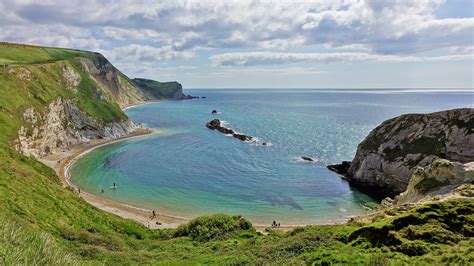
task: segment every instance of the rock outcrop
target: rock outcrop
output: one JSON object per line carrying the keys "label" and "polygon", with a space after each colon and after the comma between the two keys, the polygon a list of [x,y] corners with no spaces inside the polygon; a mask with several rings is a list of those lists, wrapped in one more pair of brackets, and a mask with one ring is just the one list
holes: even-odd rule
{"label": "rock outcrop", "polygon": [[149,99],[141,90],[137,89],[131,81],[122,73],[111,64],[105,57],[98,53],[94,53],[95,57],[89,58],[80,58],[81,68],[90,78],[94,80],[100,90],[107,96],[122,107],[133,104],[139,103]]}
{"label": "rock outcrop", "polygon": [[234,132],[232,129],[222,126],[221,121],[218,119],[213,119],[206,124],[206,127],[212,130],[216,130],[222,133],[231,135],[235,138],[240,139],[238,140],[249,142],[249,141],[253,141],[253,137],[246,135]]}
{"label": "rock outcrop", "polygon": [[[453,162],[443,159],[439,159],[434,161],[430,164],[424,167],[416,167],[416,168],[410,180],[406,191],[396,196],[391,204],[400,206],[406,204],[415,203],[421,200],[449,194],[462,185],[471,185],[474,181],[474,162],[464,164]],[[472,197],[473,195],[464,195]]]}
{"label": "rock outcrop", "polygon": [[15,149],[26,155],[37,158],[40,158],[71,145],[77,144],[83,142],[88,142],[93,139],[110,139],[120,137],[130,133],[138,126],[129,119],[106,123],[101,123],[78,108],[73,100],[68,100],[61,97],[49,104],[46,112],[43,115],[31,107],[25,110],[23,114],[23,122],[18,133],[18,138],[15,144]]}
{"label": "rock outcrop", "polygon": [[135,86],[141,91],[147,100],[164,99],[172,99],[176,100],[189,99],[195,98],[191,96],[184,94],[182,90],[182,85],[176,81],[170,82],[160,82],[152,80],[146,79],[136,78],[132,80],[132,81]]}
{"label": "rock outcrop", "polygon": [[347,163],[343,166],[339,165],[327,166],[332,170],[338,169],[338,173],[344,175],[351,183],[365,192],[379,199],[387,197],[393,197],[406,190],[412,175],[417,167],[424,167],[439,159],[445,159],[455,162],[465,163],[474,161],[474,108],[463,108],[427,114],[407,114],[386,121],[370,132],[364,141],[358,145],[356,154],[349,167]]}

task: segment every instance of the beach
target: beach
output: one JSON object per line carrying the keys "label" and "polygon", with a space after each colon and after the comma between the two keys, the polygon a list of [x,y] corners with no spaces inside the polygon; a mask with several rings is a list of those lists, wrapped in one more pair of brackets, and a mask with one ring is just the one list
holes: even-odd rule
{"label": "beach", "polygon": [[[159,131],[143,128],[137,128],[134,132],[116,139],[102,140],[93,140],[88,143],[83,143],[70,146],[59,152],[52,154],[40,159],[41,162],[54,169],[66,189],[66,187],[73,188],[78,195],[90,204],[101,210],[111,213],[126,219],[131,219],[141,223],[151,229],[157,229],[176,228],[180,225],[189,222],[190,219],[168,215],[165,213],[157,213],[157,218],[152,218],[152,210],[126,204],[93,195],[83,190],[79,193],[77,188],[70,180],[68,176],[68,168],[81,156],[99,147],[126,140],[152,134],[159,134]],[[290,231],[298,226],[282,226],[274,230]],[[270,226],[257,225],[253,226],[259,231],[263,231]]]}
{"label": "beach", "polygon": [[[73,162],[78,158],[96,148],[106,145],[129,139],[140,137],[151,134],[158,134],[159,132],[151,129],[138,128],[134,132],[116,139],[102,140],[94,140],[88,143],[84,143],[70,146],[62,151],[44,157],[39,161],[54,169],[64,186],[73,188],[79,196],[85,200],[90,204],[100,209],[127,219],[131,219],[139,222],[150,228],[175,228],[182,224],[189,220],[158,213],[157,218],[151,219],[152,211],[142,208],[117,202],[90,194],[82,190],[79,194],[77,187],[69,180],[68,173],[68,169]],[[162,223],[157,225],[157,222]]]}

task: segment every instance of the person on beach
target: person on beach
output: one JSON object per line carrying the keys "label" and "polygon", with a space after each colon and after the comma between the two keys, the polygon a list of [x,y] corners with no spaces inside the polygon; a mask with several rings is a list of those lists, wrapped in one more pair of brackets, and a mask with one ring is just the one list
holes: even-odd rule
{"label": "person on beach", "polygon": [[114,189],[116,187],[116,183],[114,181],[113,185]]}
{"label": "person on beach", "polygon": [[104,193],[104,189],[101,189],[101,193],[103,194]]}
{"label": "person on beach", "polygon": [[278,223],[278,228],[280,228],[280,223]]}
{"label": "person on beach", "polygon": [[78,189],[78,194],[82,193],[81,192],[81,189],[79,187]]}
{"label": "person on beach", "polygon": [[152,217],[155,218],[156,218],[156,211],[154,210],[152,210]]}

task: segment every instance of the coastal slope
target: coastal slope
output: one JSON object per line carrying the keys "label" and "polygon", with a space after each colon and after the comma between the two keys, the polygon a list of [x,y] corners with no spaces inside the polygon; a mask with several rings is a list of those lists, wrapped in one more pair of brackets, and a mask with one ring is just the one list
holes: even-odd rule
{"label": "coastal slope", "polygon": [[[140,94],[134,87],[122,88],[131,84],[117,72],[103,76],[90,65],[88,72],[81,61],[88,60],[100,71],[103,65],[106,73],[115,72],[96,54],[82,51],[21,45],[1,44],[0,49],[0,222],[0,264],[12,265],[37,264],[44,265],[108,264],[112,265],[145,264],[294,264],[369,264],[373,265],[400,264],[472,264],[474,260],[472,249],[474,200],[466,197],[431,203],[408,210],[394,210],[387,216],[380,215],[368,223],[353,221],[349,224],[309,226],[285,233],[269,228],[264,234],[256,231],[248,221],[239,216],[217,215],[200,217],[175,229],[152,230],[139,223],[100,210],[87,203],[76,191],[63,185],[54,171],[33,157],[40,157],[71,144],[68,133],[76,140],[95,138],[116,137],[107,128],[131,123],[119,107],[142,100]],[[26,141],[26,151],[23,147],[21,141]]]}
{"label": "coastal slope", "polygon": [[7,139],[19,151],[26,155],[41,158],[72,145],[96,139],[109,139],[121,137],[134,131],[137,127],[121,109],[126,106],[156,99],[184,98],[181,85],[171,86],[166,83],[159,83],[167,85],[155,89],[153,94],[143,90],[117,69],[101,54],[92,52],[6,43],[0,43],[0,83],[2,90],[0,97],[0,109]]}

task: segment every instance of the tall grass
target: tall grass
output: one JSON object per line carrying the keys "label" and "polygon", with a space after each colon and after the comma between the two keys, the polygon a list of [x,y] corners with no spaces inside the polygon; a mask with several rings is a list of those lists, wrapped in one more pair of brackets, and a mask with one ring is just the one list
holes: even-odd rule
{"label": "tall grass", "polygon": [[0,265],[4,264],[7,265],[78,265],[78,258],[64,250],[56,243],[50,235],[37,231],[29,230],[16,223],[0,217]]}

